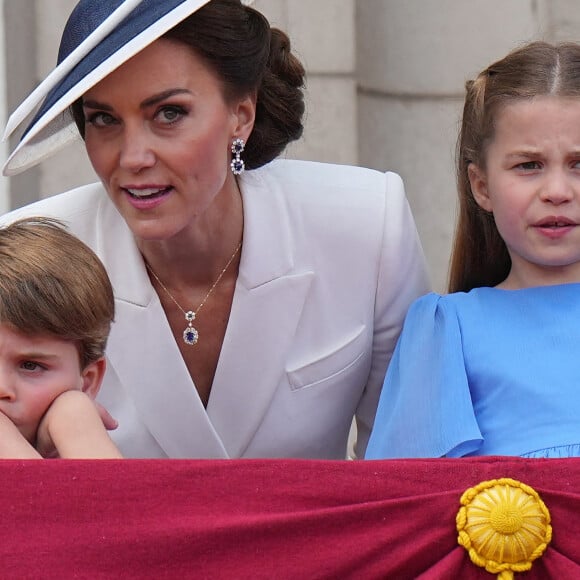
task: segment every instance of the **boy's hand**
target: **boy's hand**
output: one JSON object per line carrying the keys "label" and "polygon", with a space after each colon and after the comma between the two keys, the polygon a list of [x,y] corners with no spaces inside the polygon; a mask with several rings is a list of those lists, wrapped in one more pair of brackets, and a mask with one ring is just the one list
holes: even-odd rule
{"label": "boy's hand", "polygon": [[42,420],[38,430],[37,441],[37,450],[44,457],[52,457],[55,450],[60,458],[121,458],[121,454],[107,434],[103,417],[94,402],[84,393],[80,391],[67,391],[58,396],[51,405]]}

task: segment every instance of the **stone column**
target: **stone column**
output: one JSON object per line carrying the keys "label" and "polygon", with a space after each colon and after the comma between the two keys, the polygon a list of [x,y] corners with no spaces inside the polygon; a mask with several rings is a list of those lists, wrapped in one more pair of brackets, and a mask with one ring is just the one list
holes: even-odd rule
{"label": "stone column", "polygon": [[276,26],[289,33],[293,48],[307,69],[306,94],[306,114],[304,137],[298,142],[290,146],[287,152],[288,157],[340,163],[356,164],[358,160],[358,149],[355,40],[355,0],[256,0],[255,6],[269,18],[272,26]]}
{"label": "stone column", "polygon": [[[5,33],[4,26],[5,22],[4,5],[4,0],[0,0],[0,79],[4,79],[0,84],[0,132],[6,124],[8,105],[7,101],[6,78],[6,55],[7,49],[5,41]],[[9,210],[10,206],[9,182],[5,179],[0,179],[0,214]],[[8,154],[8,145],[0,140],[0,164],[6,159]]]}
{"label": "stone column", "polygon": [[408,195],[424,245],[436,290],[444,290],[455,214],[456,191],[454,169],[455,145],[466,80],[519,44],[543,36],[548,27],[547,2],[518,0],[357,0],[357,69],[359,81],[359,160],[361,164],[383,170],[390,169],[400,173],[405,182]]}

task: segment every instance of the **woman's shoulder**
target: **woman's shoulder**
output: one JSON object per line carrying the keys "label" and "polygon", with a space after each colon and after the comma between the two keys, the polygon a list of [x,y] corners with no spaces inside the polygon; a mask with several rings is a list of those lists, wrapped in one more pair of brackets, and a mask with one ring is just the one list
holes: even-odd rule
{"label": "woman's shoulder", "polygon": [[295,159],[278,158],[256,170],[257,171],[265,170],[273,174],[301,176],[307,175],[314,179],[325,180],[334,176],[339,180],[343,176],[360,177],[365,176],[370,178],[384,175],[384,172],[369,168],[351,164],[343,164],[315,161]]}
{"label": "woman's shoulder", "polygon": [[99,182],[77,188],[29,204],[0,216],[0,225],[11,223],[19,219],[27,217],[42,216],[52,217],[61,220],[70,231],[93,248],[102,231],[118,226],[122,219]]}
{"label": "woman's shoulder", "polygon": [[249,178],[274,182],[282,189],[287,191],[295,197],[299,197],[303,191],[306,198],[318,201],[325,199],[333,203],[337,203],[346,198],[351,199],[355,196],[359,202],[363,204],[368,200],[384,200],[385,193],[404,195],[403,182],[399,175],[393,172],[383,172],[373,169],[357,166],[288,159],[278,159],[260,168],[249,172]]}
{"label": "woman's shoulder", "polygon": [[58,194],[51,196],[29,204],[0,216],[0,223],[9,223],[21,218],[39,215],[53,217],[60,219],[66,222],[70,220],[74,220],[76,216],[85,215],[91,212],[104,198],[102,185],[99,183],[95,183],[86,185]]}
{"label": "woman's shoulder", "polygon": [[[330,246],[338,253],[343,250],[352,256],[367,252],[369,262],[379,263],[377,253],[382,246],[384,235],[393,235],[411,221],[401,181],[395,174],[389,175],[371,169],[306,161],[288,160],[283,159],[274,161],[260,168],[244,173],[241,177],[241,186],[246,216],[259,215],[262,221],[266,215],[275,216],[281,226],[286,223],[291,230],[301,233],[294,238],[299,242],[303,238],[306,253],[321,251],[325,256]],[[392,243],[389,248],[398,249],[398,244]],[[317,244],[313,247],[311,239],[317,239]]]}

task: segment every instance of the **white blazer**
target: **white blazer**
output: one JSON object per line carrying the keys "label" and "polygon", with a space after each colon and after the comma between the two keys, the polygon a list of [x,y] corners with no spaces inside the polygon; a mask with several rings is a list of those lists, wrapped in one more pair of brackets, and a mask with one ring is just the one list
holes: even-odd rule
{"label": "white blazer", "polygon": [[240,176],[244,213],[243,249],[231,312],[207,408],[203,406],[189,375],[131,233],[100,184],[93,184],[37,202],[3,217],[3,223],[27,215],[48,215],[60,218],[100,256],[110,276],[116,297],[116,314],[107,348],[108,367],[99,398],[120,423],[112,435],[125,457],[220,458],[261,457],[344,458],[353,414],[357,416],[358,434],[356,456],[363,456],[372,426],[384,375],[410,302],[429,290],[423,254],[401,180],[396,174],[346,166],[280,160]]}

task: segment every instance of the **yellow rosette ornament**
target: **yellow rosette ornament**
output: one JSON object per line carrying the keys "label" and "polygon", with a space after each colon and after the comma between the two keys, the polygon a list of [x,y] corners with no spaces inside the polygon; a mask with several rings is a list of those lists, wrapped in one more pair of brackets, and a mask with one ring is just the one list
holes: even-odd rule
{"label": "yellow rosette ornament", "polygon": [[550,513],[542,500],[534,489],[518,481],[506,478],[483,482],[465,491],[461,497],[461,506],[456,518],[459,544],[467,550],[473,563],[498,576],[499,580],[512,580],[515,572],[522,572],[530,569],[534,560],[542,555],[551,539]]}

